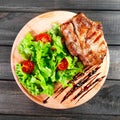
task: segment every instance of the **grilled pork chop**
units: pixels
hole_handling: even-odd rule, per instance
[[[86,67],[87,66],[91,66],[102,63],[107,51],[107,45],[105,41],[103,32],[102,28],[102,24],[99,22],[95,22],[89,19],[82,13],[75,15],[71,20],[70,20],[66,22],[61,25],[61,30],[64,37],[65,43],[67,47],[69,52],[70,52],[72,56],[76,56],[80,58],[80,59]]]

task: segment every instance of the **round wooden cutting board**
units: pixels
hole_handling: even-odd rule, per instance
[[[57,84],[56,83],[55,92],[54,96],[48,97],[44,95],[34,96],[29,93],[28,92],[20,83],[16,75],[15,70],[15,66],[16,64],[21,62],[22,60],[18,52],[17,47],[21,40],[23,39],[27,32],[29,32],[34,36],[42,32],[44,32],[48,30],[52,27],[52,23],[57,23],[61,24],[65,22],[74,16],[76,13],[65,11],[51,11],[53,12],[48,12],[40,15],[34,18],[27,23],[21,30],[18,34],[15,40],[12,48],[11,57],[11,66],[14,77],[18,85],[25,95],[27,96],[33,101],[41,105],[49,108],[60,109],[66,109],[81,105],[93,97],[100,89],[104,83],[108,73],[109,65],[109,51],[107,51],[107,54],[103,62],[100,66],[94,66],[90,68],[85,68],[85,74],[82,74],[78,76],[78,79],[73,79],[75,80],[71,82],[74,83],[73,87],[62,88],[61,85]]]

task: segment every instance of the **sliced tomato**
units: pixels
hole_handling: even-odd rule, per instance
[[[33,72],[34,68],[34,63],[32,61],[28,60],[24,61],[22,63],[22,71],[27,74],[29,74]]]
[[[51,42],[51,38],[49,34],[45,33],[41,33],[39,34],[35,37],[36,42],[37,41],[39,41],[39,40],[43,42],[43,43],[50,42]]]
[[[58,62],[58,69],[61,70],[66,70],[68,67],[68,62],[66,58],[65,58],[61,60],[59,64]]]

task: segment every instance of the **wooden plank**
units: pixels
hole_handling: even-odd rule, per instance
[[[14,80],[14,77],[13,77],[11,68],[10,63],[0,63],[0,79],[13,80]]]
[[[7,46],[0,46],[0,79],[11,79],[9,80],[14,79],[12,73],[10,63],[10,59],[11,47]]]
[[[10,65],[10,60],[11,46],[0,46],[0,79],[4,79],[8,80],[10,79],[14,79],[12,73]],[[116,79],[120,80],[120,73],[119,75],[120,71],[120,56],[119,58],[120,54],[120,46],[109,46],[110,54],[110,66],[109,73],[107,78],[110,79]]]
[[[120,54],[120,46],[109,46],[110,54],[110,64],[108,76],[108,79],[120,79],[120,56],[119,58]]]
[[[87,119],[92,120],[119,120],[120,118],[120,116],[116,116],[112,115],[114,116],[110,115],[112,116],[109,115],[105,116],[107,115],[84,115],[76,114],[78,115],[69,114],[68,115],[64,115],[58,116],[57,115],[53,117],[49,116],[48,117],[46,116],[27,116],[13,115],[0,115],[0,120],[19,120],[17,119],[22,120],[82,120],[80,119],[84,120],[82,119],[87,120],[89,120]]]
[[[101,0],[98,1],[94,0],[90,0],[92,1],[86,0],[73,0],[75,1],[70,0],[66,1],[62,0],[58,1],[54,0],[47,1],[43,0],[35,0],[37,1],[32,0],[20,1],[13,0],[9,1],[10,0],[3,0],[5,1],[0,1],[0,10],[3,11],[35,11],[46,10],[50,9],[48,10],[59,9],[78,9],[93,10],[97,10],[95,9],[102,10],[120,10],[120,1],[118,0],[105,0],[107,1]]]
[[[16,36],[20,30],[29,20],[42,13],[43,12],[35,13],[27,13],[19,12],[21,13],[15,12],[0,12],[0,41],[0,45],[12,45]],[[103,25],[104,29],[105,37],[109,45],[120,45],[120,27],[119,23],[120,17],[120,12],[118,11],[86,11],[81,11],[83,12],[90,18],[97,21],[101,21]],[[72,11],[75,12],[81,12],[79,11]]]
[[[33,13],[24,13],[26,14],[22,13],[10,13],[4,12],[2,13],[1,11],[0,16],[0,24],[1,22],[0,27],[0,37],[1,35],[0,41],[0,45],[12,45],[17,34],[24,25],[25,24],[31,19],[37,15],[39,14]]]
[[[111,81],[106,81],[104,85],[97,95],[96,95],[88,102],[82,105],[75,108],[63,110],[49,109],[41,106],[33,102],[24,95],[20,90],[17,85],[14,81],[0,81],[0,113],[2,114],[6,114],[25,115],[29,115],[48,116],[55,116],[57,117],[67,115],[68,117],[71,115],[75,115],[75,116],[83,114],[94,114],[103,115],[101,114],[108,115],[120,115],[120,93],[120,81],[117,81],[113,80]]]

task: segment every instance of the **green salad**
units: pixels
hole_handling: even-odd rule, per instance
[[[60,30],[60,25],[56,24],[53,24],[53,27],[49,30],[44,33],[40,33],[42,34],[42,38],[39,34],[37,37],[33,37],[30,33],[27,33],[23,40],[22,40],[18,46],[18,51],[21,56],[21,57],[25,60],[21,63],[16,64],[16,74],[20,83],[32,94],[35,95],[46,94],[44,95],[50,96],[54,94],[54,88],[56,83],[59,83],[63,86],[61,87],[71,86],[70,82],[68,81],[72,80],[75,75],[80,72],[83,72],[83,65],[79,60],[78,62],[78,58],[74,56],[75,57],[71,56],[62,40],[63,37]]]

